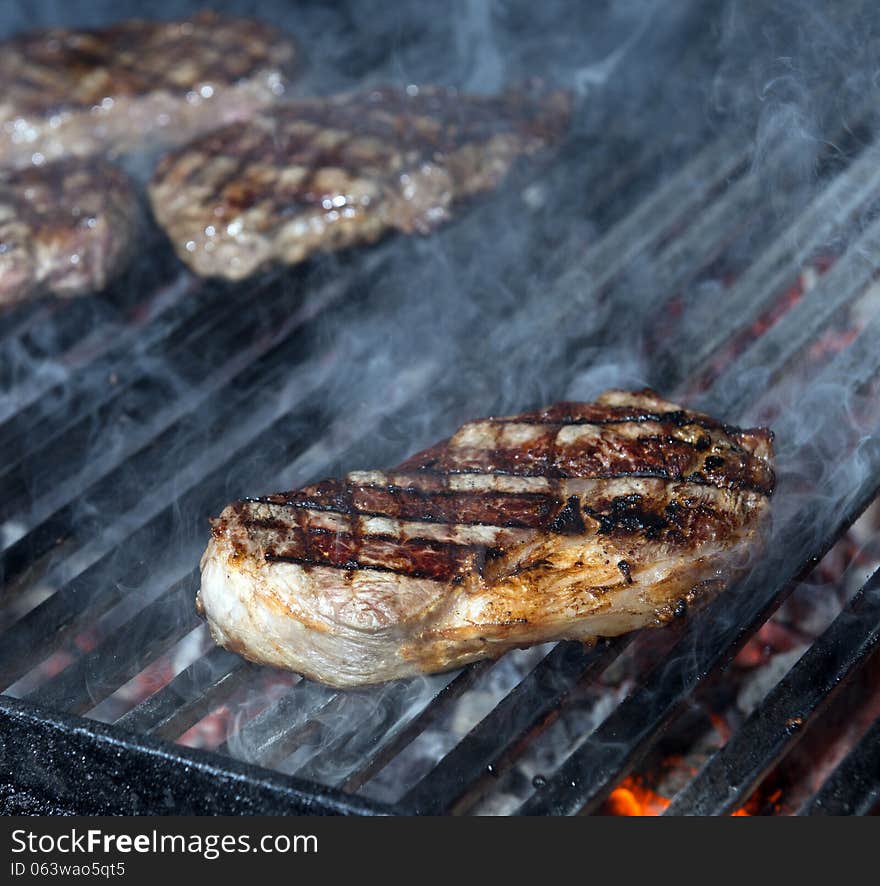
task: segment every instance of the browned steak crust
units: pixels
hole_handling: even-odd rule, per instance
[[[466,438],[454,446],[448,440],[411,458],[392,471],[359,482],[357,473],[344,480],[328,480],[300,490],[240,503],[237,511],[251,534],[261,536],[266,559],[288,559],[353,569],[379,565],[407,575],[449,579],[472,563],[472,546],[411,540],[399,546],[377,536],[363,535],[352,528],[327,535],[300,524],[298,515],[314,510],[356,520],[364,515],[439,524],[524,528],[563,535],[585,531],[585,515],[596,520],[598,533],[648,538],[692,545],[702,534],[724,532],[728,523],[724,511],[695,506],[684,497],[670,508],[669,482],[771,495],[775,478],[767,460],[753,453],[755,442],[769,439],[768,432],[727,427],[705,416],[689,413],[563,403],[543,412],[483,421],[465,428],[476,437],[472,446]],[[650,478],[664,481],[655,497],[636,494],[600,496],[584,505],[567,497],[566,480],[620,480],[624,478]],[[461,491],[450,488],[450,478],[465,475],[539,479],[542,492]],[[480,549],[480,558],[498,556],[499,550]],[[258,504],[266,504],[275,517],[264,517]],[[524,439],[509,440],[512,426]],[[378,541],[381,554],[370,553]]]
[[[132,251],[140,213],[137,197],[129,180],[120,170],[102,161],[67,159],[43,166],[0,172],[0,305],[48,292],[63,296],[71,296],[102,289],[109,279],[123,268]]]
[[[72,154],[81,156],[104,150],[120,152],[181,143],[201,132],[244,117],[283,95],[294,58],[293,44],[273,29],[258,22],[203,12],[189,20],[173,22],[130,20],[97,30],[53,29],[22,34],[0,45],[0,79],[5,87],[0,102],[0,165],[24,165]]]
[[[562,403],[541,412],[470,422],[449,439],[387,471],[361,471],[286,493],[234,503],[213,524],[213,537],[204,557],[200,601],[217,641],[255,660],[284,666],[337,685],[357,685],[409,674],[439,670],[550,639],[590,639],[663,623],[724,586],[744,567],[774,486],[771,433],[765,429],[739,429],[663,400],[652,392],[610,391],[593,403]]]
[[[534,154],[561,138],[569,118],[569,98],[564,94],[515,91],[491,98],[462,95],[450,88],[431,87],[385,88],[363,93],[285,103],[263,111],[246,124],[233,125],[212,133],[164,158],[149,189],[153,210],[183,260],[199,274],[240,279],[273,262],[295,264],[318,250],[334,250],[376,240],[389,229],[425,233],[449,218],[452,203],[497,186],[519,156]]]

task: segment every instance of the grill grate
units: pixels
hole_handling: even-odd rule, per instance
[[[532,672],[463,739],[436,767],[408,792],[402,804],[406,807],[430,815],[465,808],[465,803],[472,803],[478,795],[481,781],[508,766],[514,757],[509,748],[525,740],[532,731],[545,725],[577,685],[594,677],[620,653],[630,640],[625,637],[607,643],[597,650],[590,650],[577,643],[560,643],[540,661]]]
[[[733,811],[747,799],[750,792],[775,763],[787,753],[798,739],[809,719],[815,716],[830,699],[836,688],[843,684],[859,666],[863,665],[880,638],[880,571],[867,583],[828,629],[780,682],[744,725],[675,799],[666,814],[721,814]]]
[[[724,297],[724,323],[718,322],[718,306],[708,299],[690,306],[688,323],[675,340],[675,352],[660,355],[659,372],[672,385],[680,385],[687,379],[699,376],[709,362],[738,334],[748,330],[768,309],[781,292],[820,249],[847,233],[848,228],[875,202],[880,191],[880,173],[878,169],[878,147],[871,147],[863,151],[846,174],[839,175],[814,199],[792,231],[785,232],[753,264]],[[820,315],[810,329],[814,335],[822,326],[824,318]],[[739,364],[734,364],[729,371],[739,373]],[[848,291],[851,297],[859,292],[852,287]]]
[[[847,756],[804,808],[803,814],[816,815],[868,815],[874,810],[880,797],[880,721],[879,717],[852,751]]]
[[[164,687],[149,697],[118,720],[117,725],[131,732],[152,734],[169,739],[177,738],[226,700],[249,679],[252,666],[243,659],[218,647],[205,655],[201,660],[185,669]]]
[[[317,262],[302,274],[278,275],[238,288],[169,278],[148,281],[148,296],[133,307],[102,299],[17,310],[0,343],[0,376],[11,392],[0,403],[0,447],[14,454],[0,476],[0,515],[11,537],[2,554],[3,600],[0,688],[25,698],[0,697],[0,721],[9,739],[0,777],[37,792],[85,755],[92,778],[84,797],[75,778],[59,794],[91,811],[268,811],[387,812],[391,808],[356,794],[431,726],[443,722],[458,700],[490,683],[500,665],[485,662],[455,674],[343,694],[300,679],[264,709],[244,719],[213,754],[169,744],[257,681],[260,670],[221,650],[211,648],[110,726],[69,716],[89,713],[200,627],[192,608],[205,516],[273,477],[300,481],[362,456],[361,438],[387,419],[403,441],[420,437],[410,404],[427,395],[469,411],[481,397],[462,404],[461,378],[432,358],[420,366],[370,369],[370,341],[346,337],[346,350],[312,333],[316,323],[341,327],[360,316],[347,305],[362,292],[379,293],[391,262],[418,260],[420,245],[395,242],[337,261]],[[663,182],[559,275],[547,298],[526,300],[492,339],[479,340],[500,368],[486,379],[487,390],[502,378],[505,358],[527,335],[540,340],[565,333],[572,346],[609,331],[608,317],[626,301],[632,266],[650,265],[655,305],[666,305],[759,225],[768,245],[725,295],[725,311],[689,295],[685,317],[658,356],[657,386],[683,394],[713,371],[716,355],[761,317],[804,265],[832,243],[841,249],[835,264],[811,291],[724,368],[702,397],[709,409],[732,415],[758,404],[839,315],[863,296],[880,267],[880,228],[871,220],[880,192],[876,146],[864,147],[847,170],[834,170],[792,229],[761,214],[762,176],[752,168],[749,145],[726,132]],[[838,503],[812,521],[805,505],[774,531],[783,559],[758,567],[743,587],[682,625],[673,656],[652,671],[533,793],[522,813],[594,812],[651,747],[701,682],[729,661],[806,572],[878,494],[880,451],[876,436],[839,458],[827,481]],[[422,813],[468,812],[565,708],[638,639],[625,637],[590,649],[558,643],[406,792],[396,808]],[[877,637],[875,576],[744,726],[675,799],[670,812],[726,812],[741,803],[798,738],[779,724],[819,714],[831,690],[863,664]],[[869,810],[877,798],[875,724],[804,811]],[[847,377],[852,394],[874,382],[880,370],[876,319],[815,377],[815,385]],[[639,151],[610,178],[596,172],[587,212],[599,212],[616,188],[650,179],[653,156]],[[342,366],[364,366],[360,411],[340,414],[333,405],[333,373]],[[86,630],[95,631],[92,647],[33,686],[31,670]],[[481,236],[487,215],[478,210],[440,237],[446,245]],[[23,346],[65,369],[18,374]],[[104,458],[93,458],[96,428],[109,443]],[[369,712],[340,730],[334,723],[354,709]],[[818,417],[816,435],[831,434],[834,417]],[[394,445],[382,440],[372,454],[387,462]],[[792,435],[795,418],[781,417],[780,437]],[[763,169],[778,170],[787,161],[782,150]],[[249,765],[231,759],[241,745],[248,747]],[[865,467],[856,481],[848,470],[854,457]],[[844,236],[863,226],[863,232],[843,251]],[[42,345],[37,332],[48,323],[54,334]],[[305,744],[319,749],[302,761],[296,753]],[[393,392],[381,385],[392,373],[398,381]]]

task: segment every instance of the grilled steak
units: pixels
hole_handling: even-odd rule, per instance
[[[257,662],[288,668],[335,686],[353,686],[455,667],[518,647],[559,639],[591,640],[665,622],[724,586],[744,563],[773,490],[771,433],[764,429],[740,430],[665,401],[652,392],[610,391],[593,403],[560,403],[544,411],[465,424],[452,438],[386,472],[357,472],[295,491],[231,504],[214,523],[212,538],[204,555],[198,602],[218,643]]]
[[[72,296],[103,288],[111,277],[122,269],[133,248],[140,210],[132,185],[122,172],[104,162],[67,159],[40,167],[0,172],[0,305],[47,292],[63,296]]]
[[[100,151],[122,152],[182,143],[199,133],[247,116],[282,95],[295,52],[291,43],[269,27],[253,21],[204,12],[189,20],[174,22],[130,20],[97,30],[54,29],[22,34],[0,45],[0,79],[5,87],[0,102],[0,165],[25,165],[69,155],[83,156]]]
[[[424,234],[447,219],[453,202],[495,187],[520,155],[532,155],[560,137],[569,117],[569,99],[564,93],[511,92],[495,98],[464,96],[449,88],[409,87],[404,92],[389,88],[363,93],[285,103],[263,111],[246,124],[235,124],[210,134],[164,158],[149,189],[154,214],[171,239],[181,259],[199,274],[240,279],[273,262],[295,264],[318,250],[337,250],[356,244],[373,242],[390,229]]]

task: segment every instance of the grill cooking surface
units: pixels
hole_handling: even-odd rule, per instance
[[[605,810],[609,796],[705,698],[705,687],[730,680],[729,664],[877,496],[880,479],[877,395],[880,325],[875,277],[880,266],[880,146],[867,114],[856,108],[837,113],[838,136],[819,156],[819,180],[806,199],[781,173],[790,159],[782,144],[763,142],[761,157],[742,129],[717,126],[684,154],[608,132],[601,144],[573,136],[556,169],[589,152],[576,180],[547,168],[534,180],[515,176],[510,186],[427,239],[399,238],[234,284],[199,280],[185,271],[156,231],[127,275],[105,293],[73,301],[39,300],[5,309],[0,328],[0,570],[0,716],[5,734],[0,797],[12,811],[53,808],[98,812],[470,812],[573,813]],[[479,415],[522,411],[571,393],[591,395],[609,385],[588,373],[642,355],[636,380],[719,418],[774,427],[781,476],[768,545],[739,586],[652,639],[636,634],[589,647],[563,642],[447,673],[345,692],[257,667],[213,645],[193,606],[209,517],[235,498],[302,486],[321,477],[393,463]],[[742,808],[807,733],[825,728],[835,697],[871,668],[880,627],[876,574],[822,628],[796,666],[782,673],[729,738],[671,797],[671,813],[729,813]],[[878,801],[877,722],[868,721],[796,812],[869,812]],[[554,243],[556,207],[573,187],[584,195],[566,228],[590,221],[576,249]],[[504,278],[485,270],[473,247],[495,236],[510,263]],[[504,243],[504,219],[527,219],[527,249]],[[767,182],[797,213],[769,212]]]

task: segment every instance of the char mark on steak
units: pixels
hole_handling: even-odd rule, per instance
[[[295,264],[317,251],[331,251],[375,241],[389,230],[426,233],[449,218],[453,203],[498,186],[519,156],[533,155],[560,139],[568,124],[570,101],[565,93],[541,93],[537,86],[491,98],[462,95],[450,88],[430,87],[383,90],[290,102],[268,108],[246,123],[220,129],[165,157],[149,189],[153,211],[183,261],[199,274],[241,279],[273,263]]]
[[[0,80],[5,85],[0,107],[0,166],[22,166],[70,155],[83,156],[101,152],[116,154],[180,144],[207,130],[246,117],[282,96],[288,83],[296,52],[290,40],[260,22],[203,12],[189,20],[172,22],[131,20],[94,30],[52,29],[21,34],[0,45]]]
[[[773,489],[772,434],[765,429],[741,430],[665,401],[652,392],[609,391],[594,403],[564,403],[541,412],[467,423],[454,436],[388,471],[362,471],[286,493],[234,503],[217,519],[203,560],[199,602],[217,642],[255,661],[287,668],[336,686],[353,686],[455,667],[518,647],[559,639],[591,640],[665,622],[718,591],[745,567]]]
[[[102,161],[67,159],[43,166],[0,172],[0,305],[47,293],[63,296],[74,296],[102,289],[112,277],[123,269],[132,252],[141,214],[139,202],[130,180],[118,169]]]

